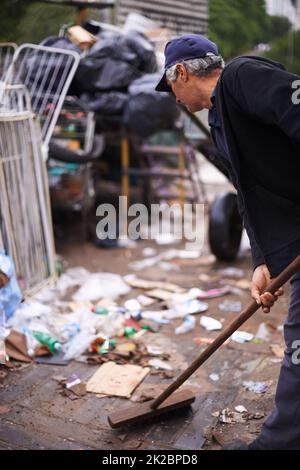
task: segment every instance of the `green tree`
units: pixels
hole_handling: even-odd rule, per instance
[[[209,0],[209,37],[217,43],[223,56],[227,59],[252,50],[255,45],[262,42],[267,43],[281,36],[287,32],[290,26],[289,21],[285,18],[269,16],[266,11],[265,0]]]
[[[218,44],[223,55],[227,59],[251,49],[253,45],[260,41],[261,34],[267,25],[267,15],[265,9],[265,0],[209,0],[209,37]]]
[[[49,5],[37,2],[35,2],[29,5],[19,22],[16,31],[17,43],[29,42],[38,43],[49,36],[58,35],[60,27],[64,24],[72,23],[75,17],[74,13],[75,9],[65,6],[61,6]]]
[[[1,0],[0,30],[0,41],[3,42],[11,41],[16,42],[16,30],[21,19],[25,13],[28,6],[29,6],[28,2],[21,0]]]
[[[270,25],[269,26],[268,37],[266,41],[266,42],[270,42],[282,37],[287,34],[291,27],[291,24],[288,18],[280,16],[271,16],[270,15],[269,20]]]
[[[57,35],[61,26],[64,24],[74,23],[76,12],[76,7],[52,5],[33,0],[0,0],[1,4],[0,29],[0,42],[12,41],[19,44],[27,42],[39,43],[48,36]],[[95,19],[99,19],[100,14],[98,10],[89,9],[89,17]]]
[[[273,43],[270,51],[264,55],[283,64],[289,71],[300,75],[300,31],[295,32],[291,30],[289,34],[287,34]]]

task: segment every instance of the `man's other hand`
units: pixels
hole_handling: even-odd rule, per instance
[[[268,269],[265,264],[257,267],[253,273],[251,289],[251,293],[252,297],[258,304],[262,306],[264,313],[269,313],[271,308],[277,300],[279,296],[283,295],[284,291],[281,287],[274,295],[269,292],[262,294],[264,290],[270,282],[270,274]]]

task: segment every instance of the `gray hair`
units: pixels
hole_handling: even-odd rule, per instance
[[[202,58],[186,60],[179,62],[185,66],[189,73],[198,77],[205,77],[209,75],[216,69],[223,69],[225,66],[225,62],[221,56],[217,56],[213,54],[208,54],[206,57]],[[178,76],[178,71],[175,64],[166,70],[166,76],[167,80],[173,81],[175,82]]]

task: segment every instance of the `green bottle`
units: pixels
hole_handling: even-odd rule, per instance
[[[61,348],[62,346],[57,339],[56,339],[52,337],[46,333],[38,331],[33,331],[33,336],[43,345],[47,346],[49,350],[53,353],[57,353]]]
[[[108,315],[109,311],[109,310],[105,308],[100,306],[96,306],[95,311],[96,314],[101,315]]]
[[[124,334],[125,336],[130,338],[130,337],[134,336],[137,331],[134,327],[125,326],[124,330]]]

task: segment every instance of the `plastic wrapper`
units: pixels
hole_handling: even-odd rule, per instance
[[[126,294],[131,290],[128,286],[119,275],[108,273],[96,273],[90,275],[77,292],[73,296],[74,301],[95,301],[101,298],[108,297],[111,299],[115,299],[122,295]]]
[[[71,360],[76,358],[83,354],[89,347],[90,343],[94,341],[96,339],[97,335],[93,334],[87,334],[86,330],[82,332],[75,336],[71,341],[67,343],[63,350],[65,354],[64,356],[64,360]]]
[[[183,323],[175,329],[175,334],[178,335],[186,333],[193,330],[196,324],[196,320],[194,316],[188,315],[183,321]]]
[[[12,259],[2,251],[0,253],[0,270],[9,278],[9,282],[5,286],[0,289],[0,309],[4,308],[6,319],[12,316],[20,304],[22,299],[22,295],[16,278],[14,266]]]

